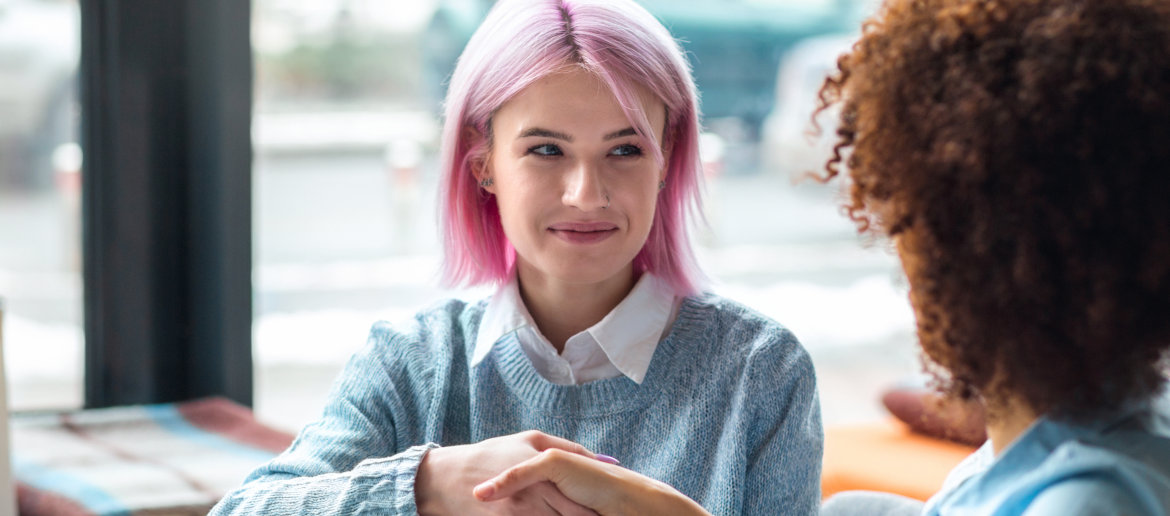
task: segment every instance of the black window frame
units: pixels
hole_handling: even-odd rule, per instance
[[[224,396],[251,407],[253,392],[252,350],[251,127],[253,70],[250,38],[251,2],[223,0],[80,0],[81,18],[81,143],[85,156],[82,186],[82,224],[85,354],[85,406],[89,408],[131,404],[169,402],[208,396]]]

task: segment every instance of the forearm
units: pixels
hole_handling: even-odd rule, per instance
[[[309,476],[282,476],[276,473],[258,476],[223,498],[211,512],[212,516],[264,514],[299,515],[346,514],[376,514],[417,515],[414,487],[417,470],[422,457],[433,444],[413,447],[391,457],[365,460],[349,471]]]

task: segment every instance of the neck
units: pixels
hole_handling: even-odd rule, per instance
[[[1011,400],[987,405],[990,409],[993,405],[998,409],[990,410],[987,425],[988,437],[992,444],[993,452],[997,457],[1038,419],[1037,415],[1024,404]]]
[[[636,280],[632,266],[607,280],[597,283],[567,283],[541,274],[518,261],[518,278],[521,297],[538,328],[559,353],[563,351],[565,343],[570,337],[593,326],[602,319],[625,298],[632,289]]]

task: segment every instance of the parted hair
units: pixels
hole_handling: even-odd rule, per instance
[[[482,192],[472,172],[474,163],[483,161],[491,149],[491,118],[505,103],[534,82],[572,65],[593,73],[610,88],[653,156],[666,170],[665,188],[659,193],[654,218],[646,243],[634,259],[635,271],[656,273],[680,295],[696,293],[705,281],[688,236],[689,219],[701,215],[700,193],[701,165],[698,152],[699,116],[697,94],[688,63],[679,45],[656,18],[632,0],[502,0],[493,7],[460,56],[449,84],[440,151],[442,182],[439,204],[444,251],[443,282],[454,285],[474,285],[504,281],[515,260],[515,251],[504,234],[495,197]],[[643,87],[664,102],[667,114],[663,142],[654,134],[637,98],[637,87]]]
[[[1163,0],[887,0],[863,26],[861,38],[838,62],[838,70],[827,79],[820,92],[820,109],[840,107],[835,153],[826,166],[825,180],[842,175],[851,194],[845,208],[862,232],[894,238],[901,248],[926,366],[943,390],[958,396],[1022,402],[1037,413],[1083,418],[1126,401],[1152,397],[1165,382],[1159,368],[1170,341],[1170,74],[1170,3]]]

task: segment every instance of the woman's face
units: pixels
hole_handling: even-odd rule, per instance
[[[632,281],[632,261],[646,241],[653,220],[659,182],[665,178],[665,169],[657,167],[651,151],[645,147],[607,86],[591,74],[578,68],[541,78],[503,105],[492,119],[492,148],[484,167],[476,172],[480,179],[491,177],[493,184],[485,188],[497,197],[503,228],[515,250],[522,281],[558,282],[572,284],[595,284]],[[642,90],[638,99],[661,142],[666,115],[662,101]]]

